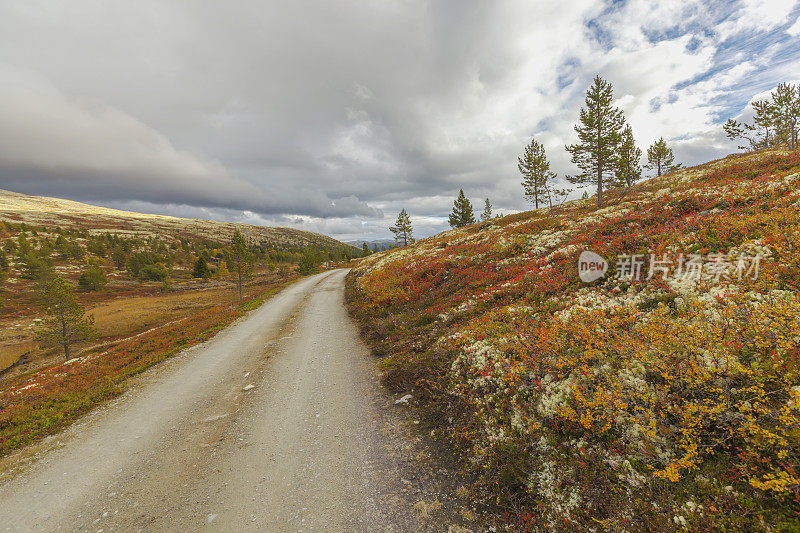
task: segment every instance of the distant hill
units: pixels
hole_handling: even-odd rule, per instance
[[[358,248],[362,248],[364,243],[366,243],[369,249],[373,250],[376,245],[378,250],[395,248],[400,246],[396,240],[373,240],[372,241],[356,240],[346,241],[346,243]]]
[[[240,223],[181,218],[162,215],[146,214],[101,207],[63,199],[27,195],[0,189],[0,221],[6,221],[44,227],[80,227],[94,233],[111,233],[130,236],[158,235],[169,240],[182,238],[227,241],[237,227],[248,239],[266,243],[276,247],[299,247],[316,246],[327,251],[352,247],[328,236],[290,228],[260,226]]]

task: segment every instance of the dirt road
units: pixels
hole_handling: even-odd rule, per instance
[[[425,446],[414,434],[408,408],[398,405],[380,387],[376,365],[343,308],[343,270],[317,275],[293,285],[207,343],[191,349],[143,375],[126,394],[16,460],[37,451],[35,459],[0,484],[0,530],[167,531],[446,531],[464,525],[461,510],[453,495],[456,485],[451,474],[428,459]]]

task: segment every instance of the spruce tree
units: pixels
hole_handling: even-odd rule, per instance
[[[642,150],[636,146],[631,126],[627,125],[623,131],[617,151],[617,156],[615,162],[615,185],[625,187],[630,187],[641,178],[642,170],[640,163],[642,155]]]
[[[551,180],[555,179],[556,173],[550,171],[550,164],[547,158],[544,147],[542,144],[533,139],[525,148],[524,155],[518,158],[518,168],[523,176],[522,184],[524,189],[526,198],[535,205],[536,210],[539,208],[539,203],[544,201],[547,196],[548,185]]]
[[[572,161],[582,170],[580,175],[566,177],[571,183],[592,184],[596,186],[598,207],[602,207],[605,178],[613,173],[617,146],[620,140],[624,118],[621,110],[612,106],[613,98],[613,89],[610,83],[597,76],[586,94],[585,107],[581,109],[579,119],[581,123],[574,126],[579,142],[573,145],[567,145],[566,149],[572,156]]]
[[[645,168],[652,169],[656,168],[658,176],[673,169],[674,157],[673,151],[668,146],[662,136],[658,141],[654,142],[647,150],[648,163]]]
[[[483,212],[481,215],[481,219],[482,221],[486,221],[492,218],[492,206],[488,197],[485,200],[485,207]]]
[[[458,198],[454,202],[453,210],[449,216],[449,222],[452,228],[457,228],[471,224],[475,223],[474,212],[470,201],[466,197],[463,190],[460,190]]]
[[[36,340],[47,346],[62,348],[66,359],[70,359],[70,348],[73,344],[94,338],[98,335],[94,325],[94,318],[92,314],[86,318],[84,309],[78,302],[69,283],[60,277],[56,277],[44,285],[40,295],[42,307],[47,316],[40,329],[36,331]]]
[[[409,216],[403,208],[398,216],[397,220],[394,226],[388,229],[395,235],[395,240],[403,243],[403,246],[407,246],[409,243],[413,243],[413,238],[412,236],[413,230]]]

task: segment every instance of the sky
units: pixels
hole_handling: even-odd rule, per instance
[[[498,215],[532,208],[524,199],[516,159],[533,137],[545,145],[553,169],[561,176],[578,172],[563,147],[577,139],[573,129],[587,88],[596,74],[608,80],[641,148],[664,136],[682,164],[701,163],[737,151],[720,129],[726,118],[751,116],[749,104],[782,83],[800,78],[800,4],[792,0],[637,0],[604,2],[585,0],[430,0],[220,1],[204,0],[75,0],[71,1],[3,0],[0,4],[0,188],[143,212],[291,227],[323,233],[342,240],[386,238],[400,208],[410,213],[417,238],[449,229],[446,217],[462,187],[479,213],[487,196]]]

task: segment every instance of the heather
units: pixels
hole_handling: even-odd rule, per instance
[[[603,209],[590,199],[465,226],[400,249],[365,257],[349,276],[348,300],[382,362],[388,384],[399,391],[413,391],[432,431],[459,451],[465,469],[474,477],[474,496],[493,508],[493,513],[522,530],[672,531],[677,530],[783,531],[800,528],[800,474],[797,469],[800,440],[800,302],[798,295],[800,276],[800,154],[775,150],[736,156],[677,171],[622,189],[607,191]],[[698,277],[674,277],[642,267],[640,280],[616,276],[612,266],[634,256],[673,260],[700,255],[707,262]],[[578,256],[587,249],[603,256],[612,267],[604,278],[587,284],[578,279]],[[758,258],[758,272],[737,270],[737,258]]]

